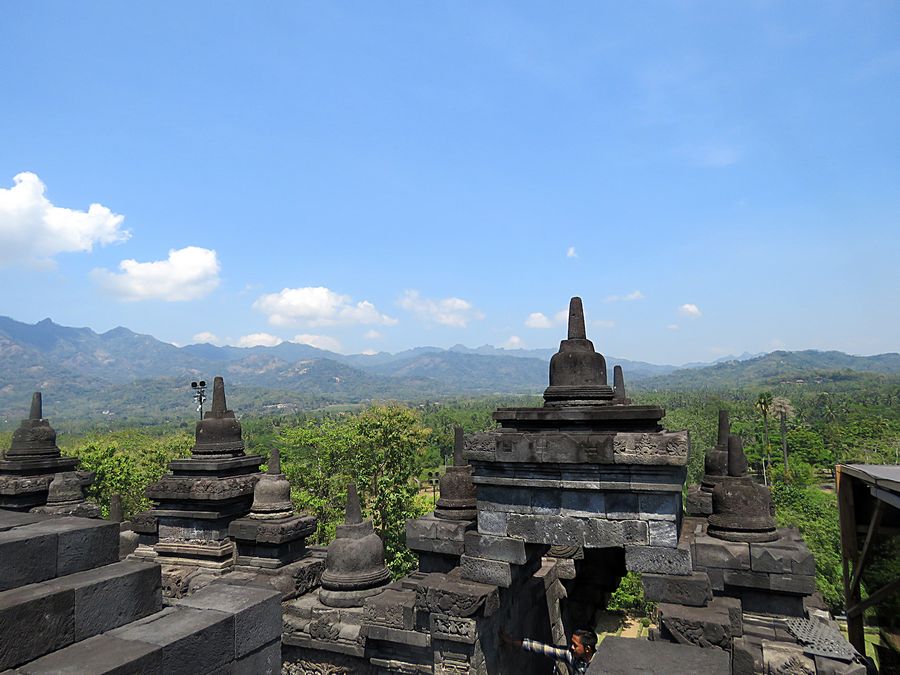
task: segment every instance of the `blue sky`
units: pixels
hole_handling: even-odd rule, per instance
[[[346,353],[436,345],[552,347],[565,333],[556,315],[574,293],[583,296],[591,339],[607,355],[677,364],[749,351],[816,348],[868,354],[900,350],[900,5],[894,2],[684,2],[649,3],[419,2],[249,3],[5,3],[0,24],[0,313],[30,323],[43,318],[102,331],[121,325],[180,345],[204,339],[239,345],[295,339]]]

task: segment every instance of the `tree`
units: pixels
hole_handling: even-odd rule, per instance
[[[788,458],[787,429],[787,419],[792,418],[797,414],[791,402],[788,398],[781,396],[776,396],[771,401],[771,411],[779,417],[784,470],[786,477],[790,474]]]
[[[766,472],[766,464],[770,472],[771,468],[770,447],[769,439],[768,418],[771,411],[773,398],[771,392],[762,392],[758,397],[754,405],[755,409],[763,417],[764,433],[764,448],[765,452],[764,467],[764,482],[768,485],[768,478]]]

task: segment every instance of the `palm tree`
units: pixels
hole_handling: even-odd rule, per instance
[[[780,427],[785,476],[789,475],[788,453],[787,440],[787,419],[792,418],[797,414],[790,400],[785,397],[779,396],[772,399],[771,404],[771,411],[780,417]]]
[[[768,417],[771,409],[773,398],[771,392],[763,392],[758,397],[754,405],[755,409],[762,415],[764,424],[764,446],[765,450],[764,469],[764,483],[768,486],[768,479],[766,469],[766,464],[771,471]]]

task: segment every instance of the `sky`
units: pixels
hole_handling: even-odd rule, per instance
[[[536,2],[361,2],[3,3],[0,23],[0,314],[31,323],[44,319],[103,332],[120,325],[173,343],[272,344],[286,339],[346,353],[397,351],[417,346],[552,347],[566,335],[561,312],[574,294],[584,300],[588,334],[599,351],[621,358],[675,364],[778,349],[834,349],[866,355],[900,350],[900,6],[895,2]]]

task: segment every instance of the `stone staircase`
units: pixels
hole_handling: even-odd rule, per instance
[[[170,607],[163,607],[160,568],[155,562],[119,561],[119,524],[105,521],[0,510],[0,675],[66,673],[83,675],[151,673],[278,673],[281,668],[281,594],[268,588],[215,583]]]

